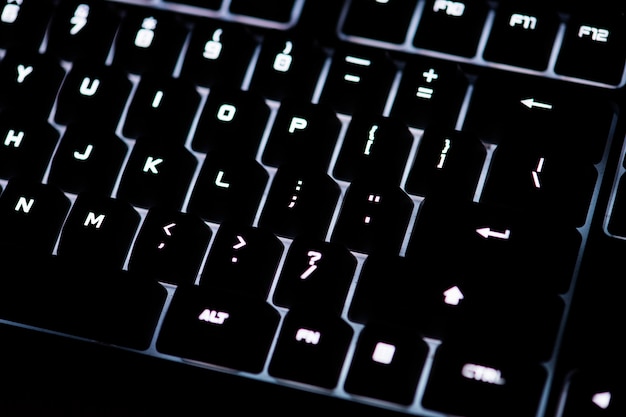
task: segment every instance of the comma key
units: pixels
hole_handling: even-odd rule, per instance
[[[262,300],[246,298],[229,293],[193,286],[178,286],[165,317],[157,343],[157,350],[163,353],[244,371],[258,373],[262,370],[279,322],[279,313]]]

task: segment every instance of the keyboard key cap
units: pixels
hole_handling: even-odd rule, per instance
[[[123,109],[131,91],[131,83],[125,73],[113,67],[76,62],[67,76],[59,93],[55,117],[55,122],[66,125],[73,122],[86,122],[95,120],[106,128],[115,129],[119,121]]]
[[[56,257],[40,258],[34,263],[31,253],[2,249],[3,277],[3,290],[0,295],[0,316],[6,319],[101,342],[141,350],[149,348],[166,296],[166,290],[155,281],[145,280],[120,270],[112,270],[78,264],[74,261]]]
[[[117,10],[110,4],[94,1],[73,0],[62,2],[56,10],[50,25],[48,36],[47,51],[63,59],[72,61],[79,57],[92,60],[97,63],[104,63],[112,46],[114,37],[120,22],[121,18]]]
[[[522,287],[540,289],[546,293],[557,293],[566,291],[572,276],[582,237],[575,228],[558,218],[547,218],[538,217],[527,211],[500,205],[493,205],[432,198],[422,203],[407,250],[407,256],[414,259],[441,265],[449,264],[449,256],[455,256],[456,262],[448,268],[459,268],[469,271],[480,271],[485,283],[497,284],[500,280],[502,271],[513,270],[526,277]],[[554,247],[559,247],[561,255],[557,258],[552,255]],[[486,252],[490,254],[488,261],[483,257]]]
[[[413,207],[412,201],[399,187],[386,183],[376,183],[355,181],[348,188],[340,214],[331,240],[345,245],[352,250],[368,253],[374,249],[378,249],[396,253],[400,250]]]
[[[486,148],[473,134],[443,129],[432,126],[427,129],[420,140],[416,157],[410,169],[405,188],[408,193],[423,196],[435,194],[444,197],[457,198],[472,201],[483,166],[486,155]]]
[[[356,291],[349,310],[350,319],[362,324],[379,323],[398,325],[418,331],[423,335],[444,340],[454,337],[467,337],[472,340],[492,340],[507,349],[522,349],[525,356],[539,358],[548,358],[552,350],[563,310],[562,302],[555,294],[541,295],[541,288],[535,286],[523,288],[516,282],[503,280],[501,270],[496,274],[489,270],[488,262],[483,261],[483,269],[477,269],[459,262],[455,251],[451,248],[446,253],[447,264],[431,252],[425,252],[423,258],[407,258],[373,252],[368,256],[358,280]],[[419,269],[424,271],[418,279],[411,272]],[[507,324],[505,329],[501,324],[504,320]],[[437,246],[436,251],[441,252],[441,248]]]
[[[606,98],[580,87],[550,80],[518,75],[491,73],[477,79],[463,129],[476,133],[481,140],[492,143],[499,143],[503,141],[529,141],[544,142],[555,148],[569,149],[583,155],[590,161],[596,163],[601,160],[614,116],[614,111]],[[578,119],[581,123],[570,123]]]
[[[222,293],[215,290],[192,286],[178,286],[168,310],[157,343],[157,348],[160,352],[194,360],[244,371],[258,373],[262,370],[279,321],[279,314],[270,306],[262,300],[243,298],[230,293]]]
[[[28,177],[39,182],[42,178],[51,158],[55,147],[59,139],[59,132],[43,120],[39,120],[35,117],[31,119],[20,114],[15,116],[10,113],[2,113],[0,117],[0,177],[7,179],[17,175]]]
[[[242,226],[232,223],[223,223],[219,228],[203,271],[200,284],[207,287],[220,289],[256,297],[264,301],[267,297],[283,251],[282,243],[272,234],[265,229]]]
[[[626,58],[626,18],[623,13],[606,13],[601,17],[596,14],[588,12],[584,14],[574,16],[568,23],[567,29],[555,68],[556,73],[609,84],[616,85],[620,83],[624,73]]]
[[[5,48],[16,46],[22,47],[34,52],[38,49],[42,41],[53,5],[53,1],[47,0],[5,0],[0,3],[0,47]]]
[[[291,244],[274,293],[274,302],[278,305],[289,308],[297,306],[305,306],[312,307],[321,303],[328,309],[340,315],[356,266],[356,258],[343,246],[304,236],[299,236]]]
[[[322,239],[325,237],[340,194],[339,186],[325,172],[303,169],[298,166],[282,165],[278,170],[272,182],[271,187],[260,218],[260,225],[267,228],[280,235],[293,238],[299,235],[306,234]]]
[[[383,41],[399,44],[403,43],[407,34],[408,28],[417,2],[416,0],[404,1],[383,1],[367,0],[363,1],[351,2],[342,28],[343,32],[348,35],[363,37]]]
[[[216,83],[229,85],[235,88],[240,87],[256,46],[256,43],[251,34],[245,27],[207,19],[197,21],[192,33],[191,39],[185,57],[182,68],[181,76],[203,86],[211,86]]]
[[[491,204],[503,204],[535,211],[538,215],[555,217],[568,220],[573,226],[582,226],[585,222],[597,177],[597,173],[592,164],[575,154],[568,153],[567,149],[560,147],[553,149],[543,144],[533,144],[519,141],[514,143],[506,142],[498,146],[493,156],[489,175],[484,188],[481,200]]]
[[[91,194],[83,193],[78,196],[71,210],[63,229],[59,243],[58,251],[59,255],[94,268],[122,269],[123,265],[139,222],[139,214],[128,204],[120,200],[116,200]]]
[[[280,32],[267,34],[263,41],[261,50],[251,82],[250,89],[269,99],[280,100],[287,96],[301,98],[307,100],[311,99],[326,57],[319,46],[312,40],[304,38],[286,37]]]
[[[543,71],[547,68],[549,60],[559,23],[558,15],[551,7],[537,2],[537,4],[520,5],[512,6],[503,4],[497,9],[495,19],[484,54],[484,58],[491,61]]]
[[[180,145],[151,142],[149,137],[136,143],[132,151],[124,171],[118,192],[119,197],[135,205],[147,208],[159,205],[176,209],[180,209],[185,198],[197,165],[197,160],[187,149]]]
[[[203,164],[189,203],[189,211],[198,215],[208,221],[219,223],[225,220],[234,220],[246,224],[251,224],[255,216],[269,177],[264,168],[254,160],[250,158],[229,158],[216,152],[208,155]]]
[[[591,417],[616,416],[622,414],[626,411],[624,400],[626,394],[620,381],[623,366],[616,368],[610,367],[613,369],[583,369],[573,374],[570,379],[567,387],[565,404],[561,415],[564,417],[573,417],[579,415],[583,415]]]
[[[456,63],[432,59],[427,57],[416,57],[409,60],[403,71],[402,79],[390,115],[404,121],[411,127],[424,128],[433,123],[437,123],[451,128],[455,127],[469,82]]]
[[[353,332],[349,325],[336,316],[327,314],[321,311],[303,313],[296,310],[290,310],[283,323],[277,344],[269,366],[270,375],[280,378],[301,382],[327,388],[332,388],[336,386],[340,372]]]
[[[157,280],[179,285],[184,284],[190,285],[194,283],[205,252],[212,234],[211,230],[202,220],[195,216],[171,210],[155,207],[149,211],[142,225],[132,252],[129,265],[129,271]]]
[[[142,136],[150,136],[165,142],[174,142],[184,144],[200,101],[200,96],[192,83],[180,78],[163,77],[148,73],[143,75],[131,102],[123,129],[123,135],[132,138],[138,138]]]
[[[390,182],[399,183],[406,164],[406,159],[413,142],[413,136],[404,123],[397,119],[373,116],[369,114],[357,113],[352,118],[334,168],[333,173],[336,178],[347,181],[351,181],[360,176],[387,178]]]
[[[64,220],[70,207],[70,202],[66,196],[54,186],[41,184],[17,177],[10,180],[6,188],[0,197],[0,226],[3,232],[0,237],[1,242],[9,246],[23,247],[30,254],[51,254],[58,237]]]
[[[419,334],[403,328],[377,325],[371,325],[364,328],[360,335],[354,357],[346,381],[345,389],[353,394],[376,398],[407,405],[413,402],[417,385],[428,351],[428,347],[420,338]]]
[[[327,170],[341,127],[340,121],[330,107],[296,99],[287,98],[282,101],[275,120],[262,156],[262,160],[264,164],[276,167],[286,163],[304,164],[323,171]]]
[[[535,415],[538,406],[542,388],[546,378],[545,370],[538,363],[528,362],[520,357],[498,353],[494,346],[491,350],[474,348],[468,343],[448,343],[444,342],[438,349],[422,403],[426,408],[452,414],[463,415],[499,416],[509,413],[511,405],[515,403],[516,415]]]
[[[104,195],[110,195],[117,179],[128,150],[126,144],[113,133],[103,129],[96,128],[90,124],[73,124],[68,126],[55,153],[48,179],[49,182],[55,184],[65,191],[77,194],[86,191],[98,192]]]
[[[116,37],[114,61],[114,65],[133,73],[141,74],[147,70],[158,70],[165,75],[171,74],[181,52],[187,30],[176,14],[159,13],[153,10],[134,8],[129,8],[123,20],[119,31]]]
[[[8,51],[0,63],[0,87],[3,93],[0,97],[0,109],[37,115],[47,118],[54,102],[58,89],[62,83],[65,72],[56,60],[47,55],[25,53],[18,49]]]
[[[478,45],[485,21],[487,12],[486,3],[480,0],[448,1],[442,0],[427,0],[417,30],[414,41],[414,46],[446,53],[468,57],[472,57],[476,54]]]
[[[219,150],[225,152],[231,152],[235,155],[243,155],[255,157],[270,114],[269,108],[262,98],[253,92],[226,88],[213,88],[210,93],[202,112],[198,126],[192,142],[192,149],[199,152],[208,152],[214,150]]]
[[[393,64],[387,55],[381,51],[350,46],[336,50],[333,56],[333,61],[319,103],[327,104],[339,113],[350,114],[354,113],[357,109],[368,110],[374,113],[381,114],[387,99],[396,70]]]
[[[230,6],[230,11],[235,14],[239,14],[253,17],[287,23],[291,18],[295,0],[267,0],[262,3],[254,2],[250,2],[246,0],[232,0]]]

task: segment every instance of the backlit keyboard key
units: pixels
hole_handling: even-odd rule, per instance
[[[243,91],[236,88],[226,88],[216,87],[211,90],[207,101],[202,111],[196,132],[193,138],[192,145],[193,150],[203,152],[218,150],[225,152],[230,152],[235,155],[255,156],[270,113],[269,109],[263,98],[256,93],[249,91]]]
[[[533,415],[540,400],[541,390],[546,378],[546,373],[539,363],[529,362],[515,355],[501,354],[494,345],[491,350],[470,349],[475,344],[465,343],[452,343],[444,341],[435,354],[435,359],[422,404],[427,408],[456,415],[481,416],[499,416],[510,413],[511,404],[515,404],[516,415]]]
[[[24,176],[39,181],[41,180],[57,143],[59,139],[59,132],[42,119],[38,120],[34,117],[30,119],[20,114],[2,113],[0,117],[0,160],[0,178],[9,179],[14,176]]]
[[[196,216],[186,213],[155,207],[149,211],[142,225],[133,248],[129,266],[130,271],[153,279],[176,284],[193,284],[195,280],[212,233],[211,229],[200,219]]]
[[[414,45],[419,48],[423,48],[472,58],[477,52],[478,45],[485,21],[487,12],[486,2],[479,0],[448,1],[444,0],[427,0],[417,30],[414,41]]]
[[[379,117],[366,113],[357,113],[352,118],[334,168],[333,174],[336,178],[347,181],[351,181],[360,176],[364,176],[388,179],[392,182],[399,184],[406,163],[406,159],[413,142],[413,137],[406,125],[399,120],[392,118]]]
[[[554,148],[532,141],[503,142],[495,151],[487,180],[480,200],[492,204],[503,204],[516,207],[522,207],[535,212],[539,215],[566,219],[574,226],[582,226],[585,222],[597,176],[597,172],[591,163],[562,147]]]
[[[50,254],[58,237],[61,227],[70,207],[70,201],[59,189],[51,185],[45,185],[20,178],[15,176],[8,184],[0,197],[0,226],[3,230],[0,241],[7,245],[23,248],[29,255],[42,254]],[[37,239],[32,238],[37,235]]]
[[[115,33],[121,20],[119,12],[110,4],[97,1],[72,0],[61,2],[53,17],[49,30],[47,51],[63,59],[71,60],[81,57],[85,57],[98,63],[104,63],[112,46]]]
[[[319,102],[330,106],[339,113],[351,114],[358,110],[369,110],[378,114],[382,113],[396,70],[392,62],[385,52],[375,50],[363,49],[353,46],[338,49],[333,56],[333,61]]]
[[[252,227],[230,222],[226,222],[221,224],[218,230],[202,274],[200,286],[228,291],[255,297],[261,300],[266,300],[283,250],[282,242],[266,229]]]
[[[117,179],[128,150],[127,145],[111,131],[104,129],[94,129],[94,125],[77,123],[68,126],[55,153],[52,163],[48,181],[58,186],[65,191],[77,194],[84,191],[91,191],[100,193],[104,195],[110,195]]]
[[[314,104],[304,100],[286,98],[282,102],[279,109],[262,156],[262,163],[276,167],[284,163],[292,163],[303,164],[326,172],[341,126],[340,121],[328,105]]]
[[[189,205],[189,211],[198,215],[208,221],[220,223],[225,220],[234,220],[246,224],[252,224],[269,177],[264,168],[256,161],[250,158],[231,158],[217,152],[213,152],[207,156],[202,166],[199,176],[192,193]]]
[[[353,332],[349,325],[337,316],[326,313],[321,309],[305,312],[292,309],[287,315],[281,329],[277,344],[269,366],[270,375],[284,379],[301,382],[327,388],[332,388],[336,386],[340,372]]]
[[[420,140],[416,157],[410,169],[405,189],[409,193],[422,196],[434,194],[450,197],[471,200],[474,195],[483,166],[486,154],[485,146],[474,136],[470,133],[442,129],[432,126],[427,129]]]
[[[339,198],[340,190],[338,185],[323,171],[310,170],[296,166],[282,165],[278,170],[271,185],[259,224],[282,236],[293,237],[304,234],[324,239]]]
[[[347,191],[336,226],[333,232],[332,241],[344,244],[352,250],[366,252],[376,249],[397,253],[402,243],[413,207],[411,199],[398,187],[388,182],[373,183],[366,181],[355,181],[350,186]]]
[[[10,320],[104,343],[142,350],[148,349],[166,298],[166,290],[156,281],[146,280],[120,270],[103,268],[58,257],[38,257],[37,262],[33,262],[32,254],[21,252],[16,246],[3,248],[0,255],[5,269],[3,273],[3,290],[0,296],[0,317]]]
[[[428,347],[420,338],[418,333],[404,328],[378,325],[373,324],[365,327],[359,336],[357,346],[346,381],[345,389],[353,394],[376,398],[403,404],[409,404],[413,401],[419,377],[428,352]]]
[[[496,12],[496,16],[484,54],[484,58],[491,61],[544,71],[547,67],[559,24],[558,15],[544,3],[539,6],[530,5],[523,7],[512,7],[503,2]]]
[[[123,173],[118,193],[118,197],[135,205],[146,208],[157,206],[165,206],[175,209],[180,209],[189,187],[197,164],[195,157],[185,148],[179,145],[168,143],[151,142],[150,138],[146,138],[135,144]]]
[[[262,370],[279,321],[279,315],[274,309],[262,300],[244,298],[235,294],[193,286],[179,286],[168,309],[156,347],[160,352],[234,369],[258,373]]]
[[[186,138],[200,102],[200,96],[191,82],[180,78],[172,78],[168,76],[159,76],[153,74],[144,74],[135,92],[128,111],[122,133],[127,137],[135,139],[144,136],[150,136],[163,142],[184,144]]]
[[[342,29],[345,34],[400,44],[404,42],[407,32],[417,1],[415,0],[394,0],[390,1],[364,0],[360,1],[351,1]]]
[[[236,88],[240,87],[254,51],[256,43],[248,29],[231,23],[216,21],[208,19],[197,20],[193,29],[190,42],[185,55],[181,73],[182,77],[189,79],[203,86],[210,86],[217,82],[227,84]]]
[[[304,38],[286,37],[280,33],[270,33],[264,38],[261,50],[251,82],[250,89],[258,92],[264,97],[278,100],[289,96],[310,100],[317,83],[326,56],[320,47],[314,41]]]
[[[94,194],[84,193],[79,195],[73,205],[62,232],[58,248],[59,255],[94,268],[107,268],[116,270],[122,268],[140,219],[138,214],[131,205],[121,200],[116,200]]]
[[[43,117],[47,117],[52,107],[58,90],[63,80],[65,72],[56,60],[48,54],[24,53],[18,49],[8,51],[0,63],[0,87],[3,92],[0,96],[0,107],[4,110],[14,110],[18,112],[27,112],[31,114],[35,113]]]
[[[55,116],[55,122],[62,124],[68,124],[74,122],[85,122],[97,120],[99,124],[105,128],[113,129],[117,126],[123,109],[130,93],[132,85],[125,73],[117,68],[83,62],[76,62],[65,79],[57,100],[57,106]]]
[[[461,106],[467,90],[468,80],[456,63],[448,62],[420,56],[411,59],[404,68],[401,83],[391,111],[391,116],[401,119],[411,126],[419,128],[424,128],[430,124],[437,123],[454,128],[456,124]]]
[[[317,239],[312,239],[306,236],[296,237],[289,248],[286,260],[281,272],[274,296],[274,302],[278,305],[289,308],[296,306],[305,306],[312,308],[321,303],[328,309],[340,315],[356,266],[356,258],[343,246]]]
[[[182,46],[186,36],[187,30],[176,15],[168,14],[163,14],[153,11],[130,8],[122,21],[120,29],[116,37],[115,46],[114,65],[133,73],[140,74],[147,70],[158,71],[165,75],[171,74],[182,50]]]
[[[626,18],[623,13],[607,13],[602,17],[589,13],[574,16],[568,23],[568,27],[555,69],[560,74],[616,85],[620,83],[623,77],[626,59]]]
[[[53,6],[53,2],[49,0],[5,0],[0,5],[0,47],[5,48],[16,46],[24,48],[34,52],[38,49],[43,39],[50,14]]]

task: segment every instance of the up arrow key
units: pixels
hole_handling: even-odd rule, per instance
[[[486,228],[482,228],[476,229],[476,232],[486,239],[490,238],[494,238],[503,240],[507,240],[510,238],[511,232],[511,231],[507,229],[503,232],[493,231],[491,228],[487,227]]]
[[[527,107],[531,109],[533,108],[537,108],[549,110],[552,110],[553,105],[546,103],[544,103],[537,101],[536,102],[534,98],[530,98],[522,100],[521,99],[521,103]]]

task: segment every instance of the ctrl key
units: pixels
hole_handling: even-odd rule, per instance
[[[157,343],[157,348],[160,352],[228,368],[255,373],[261,373],[279,321],[279,313],[261,299],[244,297],[238,294],[193,286],[178,286],[165,317]]]
[[[539,362],[529,362],[518,356],[501,351],[494,346],[490,346],[485,349],[480,349],[467,343],[462,344],[452,340],[444,341],[435,353],[435,357],[423,399],[423,407],[451,414],[469,416],[508,416],[531,417],[536,415],[540,397],[545,383],[546,373]]]

